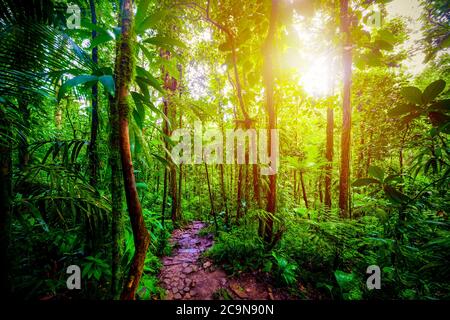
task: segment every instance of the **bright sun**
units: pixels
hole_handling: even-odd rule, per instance
[[[333,93],[333,81],[332,58],[326,55],[322,55],[312,59],[307,68],[299,71],[300,78],[299,83],[309,95],[316,97],[322,97],[334,94]]]
[[[316,97],[325,97],[333,94],[334,84],[335,79],[333,67],[334,65],[333,52],[329,50],[327,42],[323,37],[322,31],[320,27],[323,18],[319,15],[312,20],[312,25],[306,26],[300,17],[292,26],[293,36],[298,38],[299,48],[287,52],[285,58],[285,62],[290,67],[295,69],[299,79],[298,83],[308,95]]]

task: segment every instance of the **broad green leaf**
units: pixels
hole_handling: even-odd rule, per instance
[[[409,201],[410,199],[409,197],[397,190],[391,186],[387,185],[384,185],[383,189],[389,200],[390,200],[395,203],[405,203]]]
[[[382,40],[387,42],[392,45],[397,41],[396,37],[388,30],[384,29],[379,31],[378,32],[378,37]]]
[[[422,96],[423,102],[426,103],[433,101],[445,88],[447,83],[443,80],[437,80],[428,85],[424,92]]]
[[[355,279],[355,277],[353,273],[347,273],[340,270],[336,270],[334,273],[336,280],[341,290],[346,291],[351,289],[354,283]]]
[[[430,106],[429,110],[432,111],[437,111],[441,112],[446,113],[450,111],[450,99],[446,99],[442,100],[436,101]]]
[[[58,100],[61,100],[64,96],[67,91],[76,86],[90,82],[93,82],[98,80],[98,76],[88,75],[79,75],[65,82],[61,87],[58,93]]]
[[[380,181],[376,179],[370,178],[360,178],[353,182],[352,185],[353,187],[357,187],[366,186],[372,184],[380,184]]]
[[[386,41],[382,40],[376,40],[374,44],[378,49],[383,50],[392,51],[394,47],[392,44]]]
[[[173,46],[183,48],[187,48],[185,44],[179,40],[177,39],[166,37],[158,36],[154,36],[156,37],[149,38],[144,40],[143,42],[151,44],[162,47],[168,49],[172,49]]]
[[[144,55],[150,63],[151,62],[154,60],[155,56],[155,55],[150,52],[143,44],[139,43],[139,46],[142,51]]]
[[[385,180],[384,179],[384,172],[380,167],[376,166],[370,166],[368,170],[369,175],[370,175],[375,178],[381,181]]]
[[[172,77],[178,80],[179,80],[179,75],[180,73],[176,65],[176,64],[175,60],[160,59],[159,63],[160,62],[163,65],[166,70],[170,75]]]
[[[107,33],[102,33],[97,35],[94,40],[91,40],[90,46],[90,50],[91,49],[107,42],[111,41],[115,39],[115,34],[110,31],[105,32]]]
[[[140,0],[137,9],[135,17],[135,25],[140,26],[144,19],[147,13],[150,1],[151,0]]]
[[[422,94],[421,90],[416,87],[409,86],[401,89],[401,92],[402,96],[410,102],[414,103],[415,104],[422,104]]]
[[[144,125],[144,120],[137,110],[133,110],[133,118],[136,123],[136,124],[140,130],[142,130]]]
[[[115,92],[115,85],[113,77],[110,75],[104,75],[99,77],[99,81],[100,81],[107,91],[111,96],[114,96]]]
[[[170,128],[170,122],[166,115],[160,110],[147,98],[143,95],[137,92],[131,92],[132,97],[136,105],[140,104],[148,106],[151,110],[157,114],[161,115],[164,120],[167,121],[167,122]]]
[[[416,106],[413,104],[402,104],[398,106],[397,106],[392,109],[388,111],[388,115],[392,117],[400,116],[410,112],[416,111],[418,110]]]
[[[163,11],[159,11],[152,13],[153,14],[147,16],[138,26],[136,23],[136,27],[135,30],[137,34],[141,34],[145,32],[146,30],[151,28],[157,25],[160,21],[166,17],[168,13],[166,10],[161,10]]]
[[[144,81],[162,93],[164,93],[164,91],[157,79],[149,72],[143,68],[139,66],[136,67],[136,72],[140,79]]]
[[[389,175],[389,177],[388,175],[384,181],[385,183],[396,182],[394,181],[401,182],[403,181],[403,177],[400,175]]]
[[[136,188],[141,189],[148,189],[148,185],[144,182],[137,182],[136,184]]]
[[[435,126],[437,127],[446,125],[447,124],[450,122],[450,116],[447,115],[440,112],[429,112],[428,115],[429,118],[431,123]]]

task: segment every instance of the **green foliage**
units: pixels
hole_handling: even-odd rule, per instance
[[[262,266],[264,255],[264,248],[263,241],[247,226],[232,229],[230,232],[220,232],[218,239],[212,248],[207,251],[207,256],[213,259],[218,263],[223,264],[224,268],[231,273],[235,273],[241,271],[255,270]]]
[[[272,252],[272,255],[275,260],[275,262],[276,278],[281,279],[282,283],[286,285],[294,285],[296,282],[296,273],[297,265],[294,263],[290,263],[285,257],[277,255],[276,252]]]

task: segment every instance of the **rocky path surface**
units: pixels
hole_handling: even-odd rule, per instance
[[[206,300],[223,298],[225,296],[231,299],[281,299],[285,298],[273,292],[271,288],[263,282],[256,280],[256,277],[249,275],[242,276],[237,279],[229,279],[223,270],[213,265],[212,261],[204,259],[200,259],[201,254],[213,245],[213,235],[208,235],[203,237],[199,236],[199,232],[205,225],[203,222],[195,221],[182,229],[178,229],[174,231],[170,240],[174,248],[172,256],[162,258],[163,266],[160,276],[161,284],[166,290],[166,299],[171,300]]]

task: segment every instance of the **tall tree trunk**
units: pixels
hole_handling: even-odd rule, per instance
[[[218,227],[217,218],[214,206],[214,201],[212,192],[211,187],[211,183],[209,178],[208,167],[208,166],[205,161],[204,163],[207,181],[208,191],[210,200],[211,208],[211,214],[213,215],[215,226],[216,234],[218,231]]]
[[[320,175],[318,181],[318,186],[319,200],[321,206],[323,203],[323,199],[322,182],[322,175]]]
[[[121,267],[121,262],[124,250],[124,222],[123,199],[123,178],[121,164],[120,141],[120,134],[119,130],[120,124],[119,118],[118,103],[116,98],[108,94],[110,131],[110,153],[109,158],[111,169],[111,196],[112,218],[112,238],[113,242],[112,253],[112,270],[111,291],[113,299],[119,299],[122,289],[123,284],[124,272]],[[114,77],[116,82],[120,45],[117,41],[115,51],[116,55],[115,60],[115,72]],[[121,22],[121,17],[119,16],[119,22],[119,26]]]
[[[229,227],[229,215],[227,199],[225,184],[224,177],[224,168],[223,164],[219,164],[220,176],[221,188],[223,200],[223,203],[225,211],[225,216],[224,221],[226,226]]]
[[[236,220],[236,224],[238,224],[240,219],[242,215],[242,190],[243,170],[243,165],[237,165],[238,175],[237,182],[237,199]]]
[[[120,267],[120,263],[123,255],[124,247],[124,238],[123,234],[124,224],[124,217],[122,200],[123,198],[123,180],[121,167],[120,152],[119,127],[119,119],[116,101],[110,95],[110,121],[111,125],[110,142],[110,155],[111,177],[111,189],[112,211],[112,236],[113,240],[112,257],[112,277],[111,286],[113,299],[118,299],[120,295],[120,291],[122,287],[123,273]]]
[[[364,172],[364,160],[365,140],[365,125],[363,120],[361,118],[360,123],[360,142],[358,155],[357,172],[357,178],[363,178]]]
[[[178,190],[177,199],[177,213],[178,219],[181,219],[181,215],[182,195],[182,187],[183,169],[183,165],[181,162],[179,165]],[[182,69],[182,65],[178,65],[179,75],[179,79],[180,83],[179,88],[179,96],[181,99],[182,93],[182,87],[181,83],[183,75]],[[183,113],[180,107],[179,122],[179,128],[182,128],[183,123],[182,122]]]
[[[304,202],[306,208],[309,209],[308,199],[307,198],[306,187],[304,181],[304,176],[302,171],[300,170],[299,174],[300,176],[300,181],[302,190],[302,194]]]
[[[92,106],[91,133],[90,141],[88,149],[89,158],[89,162],[90,180],[91,185],[96,186],[98,178],[98,172],[99,162],[97,146],[97,139],[99,122],[98,113],[98,84],[96,83],[92,88]],[[91,15],[91,21],[93,25],[97,25],[97,21],[96,10],[94,0],[89,0]],[[92,50],[92,60],[94,64],[98,64],[98,48],[96,45]],[[92,32],[92,40],[96,39],[96,32],[94,29]]]
[[[343,34],[345,40],[343,48],[343,80],[344,84],[343,95],[343,120],[341,142],[341,159],[339,204],[340,212],[340,216],[344,218],[349,216],[349,192],[350,164],[351,122],[351,104],[352,58],[352,49],[350,29],[349,2],[349,0],[341,0],[340,4],[341,26],[341,31]]]
[[[165,221],[165,216],[167,197],[167,189],[168,171],[166,165],[164,168],[164,174],[163,189],[163,193],[162,208],[161,219],[163,227],[164,227]]]
[[[297,172],[294,168],[293,173],[293,193],[294,203],[296,198],[296,193],[297,177]]]
[[[135,293],[138,287],[143,270],[146,254],[150,241],[150,237],[145,225],[136,185],[130,147],[129,130],[129,107],[128,103],[129,87],[133,68],[131,47],[132,43],[132,29],[133,15],[132,0],[123,0],[121,12],[122,16],[121,34],[118,65],[116,69],[116,98],[118,103],[119,121],[119,135],[122,167],[127,205],[134,237],[135,251],[125,285],[121,295],[121,299],[126,300],[131,300],[135,298]]]
[[[369,167],[371,166],[372,158],[372,147],[373,135],[373,131],[370,127],[369,129],[369,133],[367,141],[367,152],[366,169],[365,176],[368,176]]]
[[[265,86],[266,100],[266,105],[268,117],[268,144],[269,156],[272,157],[277,150],[272,150],[272,137],[271,130],[276,129],[276,115],[274,103],[274,83],[273,64],[274,54],[273,50],[275,45],[275,37],[278,14],[278,0],[272,0],[268,33],[264,45],[264,72],[263,77]],[[265,239],[267,242],[271,242],[273,237],[273,216],[276,212],[276,191],[277,193],[276,185],[277,175],[272,173],[269,177],[269,186],[267,196],[267,204],[266,211],[270,213],[270,214],[265,224]]]
[[[332,180],[333,156],[334,128],[334,112],[332,108],[327,108],[327,118],[326,141],[326,155],[327,163],[325,167],[325,209],[330,212],[332,205],[332,196],[331,192]]]
[[[165,123],[166,127],[166,135],[170,136],[174,128],[174,124],[176,123],[176,108],[175,104],[171,103],[171,98],[177,89],[178,85],[177,80],[173,77],[162,66],[162,71],[164,82],[164,87],[168,93],[168,96],[164,98],[164,109],[166,116],[170,121],[172,125],[172,129],[169,129],[167,122]],[[171,207],[171,217],[174,225],[176,225],[180,215],[178,202],[179,202],[178,196],[177,185],[177,174],[176,167],[174,163],[170,163],[169,170],[168,180],[169,186],[169,194],[172,200]],[[171,53],[167,50],[160,48],[160,56],[164,59],[170,60]],[[167,142],[166,145],[166,149],[170,151],[172,149]],[[170,159],[167,156],[166,159]]]

